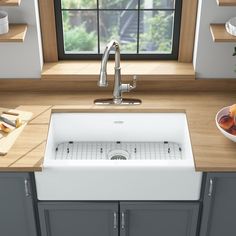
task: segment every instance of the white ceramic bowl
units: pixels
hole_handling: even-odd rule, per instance
[[[5,34],[9,32],[9,24],[7,23],[3,24],[0,24],[0,35],[3,34]]]
[[[228,115],[229,113],[230,106],[226,107],[225,107],[220,110],[216,115],[215,119],[216,125],[217,127],[224,136],[229,139],[233,141],[234,142],[236,142],[236,135],[233,135],[229,133],[222,128],[220,127],[219,122],[220,118],[225,115]]]
[[[0,11],[0,34],[4,34],[8,33],[9,29],[8,14],[8,13],[4,11]]]
[[[231,18],[229,21],[227,21],[225,25],[226,31],[230,34],[234,36],[236,36],[236,17]]]
[[[0,24],[8,23],[8,13],[5,11],[0,11]]]

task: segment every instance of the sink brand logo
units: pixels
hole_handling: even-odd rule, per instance
[[[115,124],[124,124],[124,121],[118,120],[113,122]]]

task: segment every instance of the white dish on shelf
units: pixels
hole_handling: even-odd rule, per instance
[[[229,21],[227,21],[225,25],[226,31],[230,34],[234,36],[236,36],[236,17],[231,18]]]
[[[234,142],[236,142],[236,135],[233,135],[227,132],[227,131],[220,127],[219,122],[221,117],[222,117],[229,114],[229,112],[230,106],[229,106],[222,108],[216,115],[215,119],[216,125],[217,127],[224,136]]]
[[[8,33],[9,29],[8,13],[4,11],[0,11],[0,34],[4,34]]]

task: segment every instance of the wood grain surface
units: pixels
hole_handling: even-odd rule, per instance
[[[0,6],[19,6],[21,2],[21,0],[0,0]]]
[[[195,163],[195,167],[197,171],[227,172],[236,171],[236,144],[224,137],[218,130],[215,124],[215,116],[218,110],[225,106],[236,103],[236,96],[235,92],[172,92],[162,92],[161,91],[154,93],[130,93],[125,95],[125,97],[134,97],[142,99],[143,104],[139,106],[119,107],[95,106],[92,101],[96,98],[110,97],[112,93],[84,93],[80,92],[60,93],[19,93],[12,95],[12,93],[0,93],[0,106],[15,108],[21,104],[25,104],[20,108],[22,109],[34,112],[36,115],[25,129],[7,156],[0,159],[0,171],[38,171],[42,170],[42,162],[43,160],[51,109],[55,112],[75,111],[90,112],[96,111],[103,112],[123,111],[128,112],[164,112],[162,111],[174,112],[179,111],[186,112],[188,121]]]
[[[211,24],[210,27],[211,32],[212,36],[214,42],[236,42],[236,36],[234,36],[228,33],[225,28],[225,24]]]
[[[22,132],[27,125],[28,121],[30,120],[33,115],[32,112],[25,111],[16,109],[8,109],[2,111],[6,111],[16,113],[18,114],[18,117],[7,114],[2,114],[3,117],[6,118],[14,123],[15,123],[16,118],[19,118],[21,121],[21,126],[17,128],[12,126],[11,128],[11,132],[7,134],[1,131],[0,132],[0,133],[4,137],[0,138],[0,156],[5,156],[11,148]],[[0,107],[0,112],[2,109]],[[1,115],[1,111],[0,113]]]
[[[192,63],[185,63],[174,61],[122,61],[121,64],[122,77],[125,79],[130,78],[134,75],[140,76],[140,79],[152,80],[156,81],[157,79],[162,80],[171,80],[171,81],[180,79],[183,80],[195,80],[195,72]],[[99,76],[101,61],[88,61],[84,60],[82,61],[61,61],[54,63],[44,63],[42,74],[42,79],[51,80],[55,80],[78,81],[78,77],[86,81],[97,81]],[[114,61],[108,61],[107,72],[108,76],[113,79],[114,75]]]
[[[218,5],[221,6],[236,6],[236,0],[216,0]]]
[[[5,34],[0,35],[0,42],[13,43],[19,42],[20,43],[24,41],[26,35],[27,29],[28,28],[27,24],[10,24],[9,27],[9,32]]]

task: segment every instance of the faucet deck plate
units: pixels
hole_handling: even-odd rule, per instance
[[[139,99],[126,99],[124,98],[120,100],[116,100],[111,98],[109,100],[109,98],[107,99],[96,99],[94,102],[94,104],[99,105],[139,105],[143,102]]]

